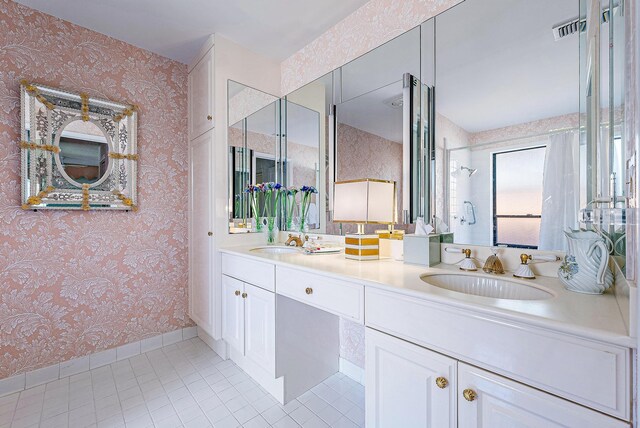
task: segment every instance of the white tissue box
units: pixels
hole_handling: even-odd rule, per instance
[[[405,235],[403,242],[404,262],[406,263],[422,265],[431,267],[440,263],[441,261],[440,248],[440,238],[438,234],[426,235],[428,236],[411,234],[412,235]]]

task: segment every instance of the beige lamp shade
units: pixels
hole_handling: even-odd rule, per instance
[[[395,220],[395,211],[396,201],[395,182],[370,179],[362,179],[334,183],[334,206],[333,221],[338,223],[385,224],[393,224]]]

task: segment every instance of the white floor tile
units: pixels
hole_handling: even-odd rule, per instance
[[[0,396],[0,428],[43,427],[61,428],[76,427],[177,428],[240,427],[254,428],[279,427],[360,427],[364,425],[364,388],[342,374],[336,374],[300,397],[282,406],[230,360],[224,361],[197,337],[159,347],[159,339],[153,338],[143,346],[144,340],[139,343],[141,354],[125,357],[129,352],[137,353],[137,347],[102,352],[93,356],[64,363],[59,366],[60,379],[52,379],[54,370],[44,371],[31,378],[31,382],[49,382],[10,395]],[[176,331],[157,337],[170,343],[178,337]],[[9,390],[10,384],[0,382],[0,391]],[[192,331],[176,330],[183,335],[190,335]],[[17,387],[23,387],[18,376]]]

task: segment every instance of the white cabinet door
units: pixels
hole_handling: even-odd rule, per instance
[[[213,336],[214,263],[213,256],[214,249],[213,226],[213,173],[212,166],[213,132],[202,135],[189,143],[189,232],[190,236],[189,245],[189,315],[204,331]]]
[[[483,370],[459,362],[458,367],[458,415],[460,428],[474,428],[478,427],[493,428],[569,427],[592,428],[628,428],[629,424],[557,397]]]
[[[188,77],[189,95],[189,131],[190,139],[194,139],[210,129],[215,125],[213,119],[214,109],[213,76],[214,69],[213,58],[213,47],[196,65],[190,72]]]
[[[232,347],[244,355],[244,339],[245,333],[244,318],[244,301],[243,297],[244,289],[244,283],[234,278],[222,274],[222,338]]]
[[[245,328],[245,356],[262,367],[270,373],[275,375],[275,294],[255,286],[245,283],[245,318],[244,322]]]
[[[456,360],[366,327],[366,413],[366,424],[367,428],[424,427],[440,428],[456,427]]]

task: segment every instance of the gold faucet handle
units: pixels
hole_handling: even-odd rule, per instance
[[[522,253],[520,256],[521,264],[527,265],[528,261],[532,259],[532,257],[533,256]]]
[[[470,258],[471,254],[471,249],[462,249],[461,253],[462,251],[463,255],[464,253],[466,258]]]

